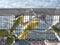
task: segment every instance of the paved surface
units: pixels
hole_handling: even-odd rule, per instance
[[[27,45],[60,45],[60,42],[50,41],[44,40],[46,41],[27,41],[29,42],[25,44]],[[20,45],[17,43],[15,44],[13,45]],[[23,43],[23,45],[24,45],[24,44]]]
[[[34,15],[33,11],[34,12],[35,12],[36,15],[42,15],[40,14],[47,15],[60,15],[60,8],[56,9],[58,8],[32,8],[34,10],[31,10],[31,8],[24,8],[22,9],[23,8],[17,9],[19,8],[15,9],[14,8],[12,9],[0,9],[0,15],[8,15],[6,16],[14,15],[18,15],[22,14],[27,15]]]

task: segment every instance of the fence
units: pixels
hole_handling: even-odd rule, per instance
[[[29,32],[27,39],[55,39],[56,38],[54,34],[49,30],[48,30],[48,28],[52,25],[53,21],[54,23],[57,22],[59,23],[59,18],[60,16],[59,15],[55,16],[51,15],[52,16],[47,15],[45,18],[45,20],[37,20],[39,23],[39,25],[34,29]],[[13,17],[15,16],[11,15],[13,16],[0,16],[0,29],[10,29],[13,24]],[[19,25],[15,30],[15,34],[19,35],[19,33],[21,33],[23,25]],[[33,16],[24,16],[25,20],[24,18],[24,22],[31,21],[32,17],[35,17]],[[45,32],[47,30],[49,31]],[[56,24],[58,25],[60,24]],[[46,22],[45,23],[45,21],[46,21]],[[58,27],[59,27],[60,26],[58,26]]]

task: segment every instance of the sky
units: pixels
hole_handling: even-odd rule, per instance
[[[60,7],[60,0],[0,0],[0,8],[55,8]]]

